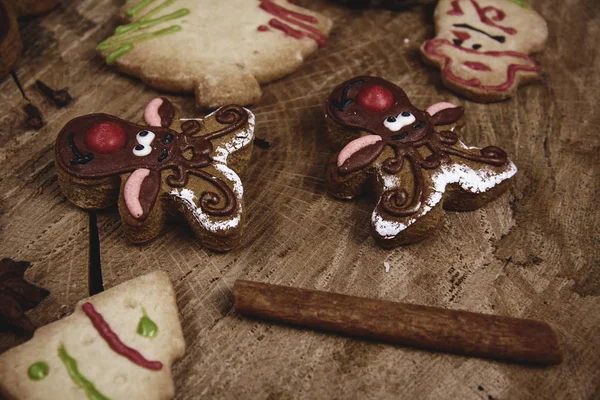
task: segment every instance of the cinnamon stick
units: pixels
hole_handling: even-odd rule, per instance
[[[538,321],[417,305],[357,297],[340,294],[238,280],[233,289],[235,308],[241,315],[302,326],[396,344],[437,351],[542,365],[557,364],[562,361],[562,355],[556,336],[548,324]]]

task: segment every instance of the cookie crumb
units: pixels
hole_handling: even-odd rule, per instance
[[[388,262],[384,262],[384,264],[385,272],[388,273],[390,272],[390,268],[391,268],[390,264]]]

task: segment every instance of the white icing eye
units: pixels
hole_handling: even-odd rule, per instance
[[[415,117],[410,113],[405,111],[401,113],[396,117],[392,116],[388,117],[384,122],[384,126],[390,130],[394,132],[398,131],[404,127],[411,124],[415,122]]]
[[[134,147],[133,152],[134,155],[140,157],[145,156],[151,153],[152,149],[153,148],[149,145],[148,145],[139,144]]]
[[[153,132],[146,130],[142,131],[140,131],[136,136],[136,138],[137,142],[145,146],[150,146],[155,137],[155,135]]]

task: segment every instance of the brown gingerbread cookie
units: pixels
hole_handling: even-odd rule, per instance
[[[382,247],[392,247],[416,242],[425,238],[438,224],[444,210],[473,210],[496,198],[507,189],[507,184],[518,170],[502,149],[492,146],[481,148],[467,146],[459,139],[457,132],[464,123],[464,109],[449,103],[437,103],[424,110],[414,107],[402,89],[390,82],[378,77],[362,76],[346,81],[333,90],[326,104],[326,116],[329,128],[328,139],[332,146],[339,151],[328,168],[327,178],[329,193],[336,198],[350,199],[370,189],[377,194],[377,204],[372,214],[371,229],[375,239]]]
[[[243,224],[243,188],[239,175],[244,171],[251,155],[255,117],[249,110],[235,105],[225,106],[204,118],[180,118],[173,105],[166,98],[156,98],[149,103],[144,112],[145,127],[105,114],[92,114],[70,120],[60,132],[56,141],[55,154],[60,186],[70,201],[84,209],[100,209],[118,203],[125,234],[132,242],[145,242],[157,236],[167,220],[181,215],[208,248],[220,251],[228,251],[240,242]]]

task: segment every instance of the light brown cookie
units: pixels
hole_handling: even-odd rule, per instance
[[[38,329],[31,340],[0,355],[0,394],[8,399],[44,400],[51,398],[64,400],[77,399],[171,399],[175,393],[171,371],[172,364],[185,353],[185,344],[178,316],[178,310],[171,281],[164,272],[154,272],[129,281],[78,303],[72,315]]]
[[[346,81],[333,90],[326,104],[326,115],[329,128],[328,139],[332,146],[339,151],[328,168],[327,179],[330,194],[336,198],[351,199],[364,192],[371,191],[376,194],[377,204],[371,217],[371,232],[377,243],[386,248],[413,243],[426,238],[438,224],[443,214],[443,209],[464,211],[477,209],[502,194],[517,170],[501,148],[491,146],[483,148],[466,146],[458,137],[457,132],[464,123],[464,109],[449,103],[436,103],[424,111],[415,107],[401,88],[381,78],[362,76]]]
[[[249,110],[235,105],[225,106],[205,118],[180,118],[173,105],[166,98],[156,98],[149,103],[143,113],[147,126],[134,124],[106,114],[93,114],[77,118],[67,123],[58,136],[55,147],[55,154],[60,186],[69,200],[78,206],[87,209],[102,209],[118,202],[124,233],[133,242],[146,242],[157,236],[166,222],[177,217],[183,217],[205,245],[213,250],[228,251],[239,243],[243,228],[243,186],[240,178],[251,156],[254,133],[254,116]]]
[[[422,44],[421,53],[427,63],[440,69],[444,85],[470,99],[481,102],[491,102],[500,101],[513,96],[518,87],[540,77],[540,66],[529,54],[541,51],[545,46],[548,35],[546,21],[523,0],[440,0],[436,8],[434,17],[436,32],[436,37]]]
[[[261,95],[260,85],[276,80],[297,70],[305,58],[316,51],[319,45],[324,45],[333,23],[324,16],[295,5],[286,0],[263,0],[259,1],[237,0],[220,1],[202,0],[139,0],[126,3],[121,14],[124,25],[116,27],[115,34],[98,45],[99,52],[120,71],[138,77],[148,85],[158,89],[179,92],[194,92],[198,106],[205,108],[213,108],[232,103],[246,105],[257,101]]]

